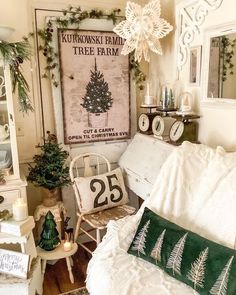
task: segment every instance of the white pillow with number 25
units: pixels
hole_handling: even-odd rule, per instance
[[[74,180],[76,184],[79,192],[81,204],[81,213],[85,214],[97,212],[102,210],[120,205],[126,204],[128,201],[128,195],[125,188],[122,172],[120,168],[115,169],[115,170],[102,174],[90,177],[79,177]]]

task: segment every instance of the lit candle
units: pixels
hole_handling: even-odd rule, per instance
[[[68,241],[64,241],[63,247],[65,252],[70,251],[72,248],[72,242]]]
[[[16,200],[13,204],[13,217],[16,221],[20,221],[25,220],[28,216],[27,204],[26,203],[23,198],[20,197],[16,199]]]

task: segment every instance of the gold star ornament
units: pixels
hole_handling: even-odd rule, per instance
[[[140,62],[143,56],[146,61],[150,62],[150,50],[158,54],[162,55],[162,50],[161,45],[159,40],[168,34],[174,28],[166,21],[160,17],[161,13],[160,0],[152,0],[143,7],[135,3],[127,1],[126,12],[126,19],[118,24],[113,30],[118,35],[126,40],[121,52],[121,54],[126,55],[135,50],[135,60]]]

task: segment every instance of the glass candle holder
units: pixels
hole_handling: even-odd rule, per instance
[[[179,112],[183,114],[189,114],[193,113],[193,97],[191,93],[187,92],[183,92],[180,96],[179,101],[180,105],[179,106]]]
[[[160,106],[164,109],[172,108],[175,107],[175,103],[174,98],[173,91],[170,84],[169,83],[165,83],[167,84],[162,85],[161,98],[160,102]]]

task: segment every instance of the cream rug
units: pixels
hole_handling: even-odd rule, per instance
[[[86,288],[84,287],[82,288],[81,288],[74,290],[64,293],[58,294],[61,295],[89,295],[89,294]]]

